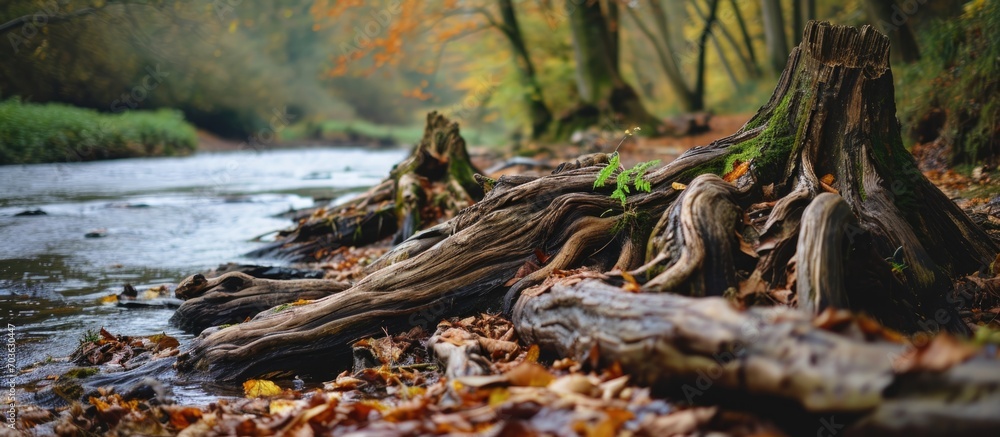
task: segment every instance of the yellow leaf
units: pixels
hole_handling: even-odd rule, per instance
[[[243,383],[244,392],[247,397],[252,398],[266,397],[278,395],[282,392],[281,388],[271,381],[251,379]]]
[[[491,391],[490,393],[488,402],[489,406],[494,407],[498,406],[505,402],[510,396],[509,391],[505,388],[498,388]]]
[[[732,171],[723,176],[723,179],[727,182],[734,182],[742,176],[749,170],[750,162],[746,161],[747,162],[740,162],[738,165],[734,162],[734,167]]]
[[[537,362],[540,354],[540,350],[538,345],[533,344],[529,348],[526,354],[524,361],[529,362]]]
[[[269,405],[269,413],[272,415],[281,414],[292,410],[296,408],[298,404],[297,401],[284,399],[276,399],[271,401]]]
[[[238,20],[233,19],[230,23],[228,29],[229,33],[235,33],[238,28]]]
[[[672,188],[677,191],[681,191],[687,188],[687,185],[677,182],[673,182],[671,185]]]
[[[102,304],[112,304],[118,302],[118,296],[116,295],[110,295],[102,297],[98,301]]]

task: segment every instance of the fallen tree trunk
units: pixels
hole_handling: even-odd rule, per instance
[[[343,246],[364,246],[394,235],[393,244],[403,241],[419,230],[451,217],[462,209],[483,197],[483,190],[473,177],[478,172],[471,162],[457,124],[432,111],[428,116],[424,135],[409,157],[395,166],[387,179],[357,198],[330,210],[322,209],[311,216],[300,221],[294,229],[278,233],[276,241],[251,252],[248,256],[312,262],[327,260],[333,251]]]
[[[763,380],[735,384],[733,389],[764,392],[811,407],[851,409],[864,404],[867,412],[888,398],[876,392],[897,380],[886,368],[851,361],[880,358],[902,346],[869,346],[848,338],[834,338],[804,321],[830,304],[866,313],[889,326],[907,332],[965,329],[946,296],[954,276],[973,272],[992,261],[998,249],[962,212],[920,174],[900,139],[894,108],[887,39],[868,26],[859,29],[812,22],[807,26],[802,44],[794,50],[772,98],[737,134],[689,151],[670,164],[649,174],[650,191],[632,190],[623,204],[609,197],[610,188],[595,189],[593,184],[610,159],[606,154],[589,155],[561,166],[549,177],[500,177],[482,200],[446,222],[413,235],[371,266],[371,274],[347,291],[278,313],[263,312],[247,323],[222,330],[207,330],[177,362],[182,370],[200,369],[223,381],[284,374],[326,377],[351,363],[349,343],[377,333],[382,329],[399,330],[453,316],[500,307],[504,295],[509,308],[523,291],[564,270],[585,267],[608,274],[605,280],[649,295],[638,299],[607,300],[609,317],[580,318],[578,323],[614,336],[643,331],[622,323],[662,323],[645,319],[643,307],[667,298],[660,293],[726,297],[739,308],[760,302],[804,307],[793,323],[776,325],[760,341]],[[703,337],[664,336],[665,350],[681,361],[700,362],[703,353],[722,350],[733,326],[723,318],[743,317],[716,298],[701,304]],[[542,341],[543,315],[533,315],[529,299],[516,314],[524,336]],[[803,347],[812,352],[809,337],[840,346],[821,356],[783,349]],[[626,352],[600,351],[602,361],[641,360],[642,348]],[[542,342],[553,353],[571,353],[562,339],[577,338],[570,332]],[[857,371],[859,380],[843,384],[818,379],[836,377],[841,371]],[[777,373],[787,364],[800,375],[786,380]],[[853,389],[849,402],[836,393],[841,389]],[[639,314],[637,321],[625,321],[630,314]],[[957,386],[984,382],[966,380]],[[819,362],[823,355],[834,363]]]
[[[854,430],[900,433],[916,430],[931,434],[981,432],[1000,427],[1000,378],[996,357],[980,356],[966,362],[973,350],[938,348],[931,352],[948,367],[932,369],[915,346],[888,341],[871,332],[852,336],[817,328],[808,314],[784,308],[755,308],[741,313],[723,298],[694,299],[673,294],[632,294],[597,280],[570,278],[528,291],[519,301],[512,318],[521,340],[563,356],[604,365],[617,363],[640,384],[664,387],[689,402],[724,401],[730,396],[753,397],[757,408],[770,404],[775,414],[790,400],[809,413],[841,413],[841,424],[850,416],[867,416]],[[927,421],[932,405],[934,421]]]

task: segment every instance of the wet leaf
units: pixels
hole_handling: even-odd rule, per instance
[[[105,296],[99,299],[99,303],[104,304],[113,304],[118,302],[118,296],[114,294],[106,296]]]

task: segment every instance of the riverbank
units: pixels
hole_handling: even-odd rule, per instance
[[[151,111],[131,111],[119,114],[107,114],[88,109],[59,104],[38,104],[24,103],[17,99],[0,102],[0,165],[54,162],[74,162],[152,156],[182,156],[194,152],[197,145],[195,130],[178,111],[163,110]]]

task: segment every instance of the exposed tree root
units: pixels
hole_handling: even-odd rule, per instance
[[[207,330],[179,360],[179,368],[204,370],[217,379],[238,380],[264,375],[328,376],[350,363],[349,343],[383,329],[404,330],[452,316],[519,303],[513,317],[523,337],[540,342],[549,352],[618,363],[647,383],[691,381],[698,370],[715,364],[712,354],[733,353],[737,360],[723,366],[719,387],[794,401],[810,411],[846,411],[864,415],[894,405],[921,407],[939,390],[964,396],[946,406],[997,399],[996,373],[966,376],[959,370],[974,363],[947,365],[932,387],[903,384],[904,394],[891,392],[904,377],[892,371],[889,358],[905,350],[901,344],[867,341],[827,332],[808,323],[811,316],[831,306],[863,311],[889,327],[907,332],[945,328],[960,332],[964,329],[946,296],[953,277],[974,272],[992,261],[998,250],[991,240],[921,174],[899,139],[888,60],[888,40],[869,26],[858,29],[813,22],[807,27],[802,44],[794,50],[771,100],[736,134],[689,151],[670,164],[649,174],[651,192],[632,191],[623,206],[609,197],[610,188],[594,190],[593,183],[608,161],[607,155],[587,155],[542,178],[520,176],[499,178],[485,197],[448,221],[412,235],[371,266],[371,273],[349,290],[283,312],[262,312],[250,322],[222,330]],[[589,267],[605,282],[565,284],[541,295],[520,293],[565,270]],[[761,301],[802,306],[802,310],[740,313],[729,305],[740,307]],[[995,419],[977,414],[968,426],[995,425]],[[745,343],[745,359],[734,354],[735,341]],[[642,294],[629,294],[606,283],[621,284]],[[745,323],[758,333],[752,340],[741,330]],[[921,418],[912,415],[898,420],[903,427]],[[940,411],[958,419],[960,409]],[[679,297],[724,295],[731,299]],[[757,314],[777,314],[773,320],[761,320]]]
[[[198,333],[211,326],[240,323],[262,311],[284,304],[289,304],[302,300],[314,300],[351,288],[349,283],[318,279],[276,280],[256,278],[239,272],[231,272],[208,280],[201,274],[194,275],[181,282],[175,292],[177,297],[185,300],[171,318],[170,322],[174,325],[186,330]]]

